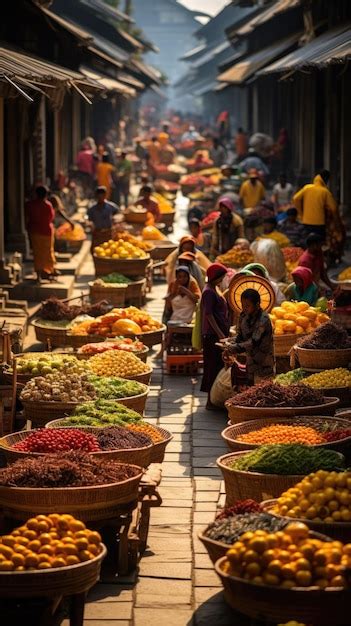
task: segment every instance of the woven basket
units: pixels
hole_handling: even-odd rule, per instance
[[[146,278],[139,278],[128,283],[126,292],[125,297],[126,301],[137,299],[141,299],[145,295],[146,291]]]
[[[287,417],[313,415],[319,415],[323,414],[328,415],[334,415],[339,402],[338,398],[325,396],[325,404],[319,405],[296,407],[247,407],[229,404],[229,400],[225,403],[231,423],[234,424],[249,420],[269,417],[273,416],[282,417]]]
[[[351,597],[351,590],[338,588],[323,590],[316,587],[289,589],[256,584],[236,577],[230,576],[223,571],[223,567],[226,561],[226,556],[216,561],[215,570],[223,583],[225,599],[233,609],[256,620],[272,623],[285,623],[293,619],[306,624],[318,624],[318,626],[333,626],[344,624],[349,612]]]
[[[254,472],[242,471],[229,468],[229,464],[243,455],[248,454],[245,452],[237,452],[224,455],[218,458],[216,462],[224,477],[226,496],[226,506],[231,506],[238,500],[252,499],[258,502],[271,498],[275,498],[301,480],[305,476],[299,475],[286,475],[264,474]]]
[[[70,596],[78,594],[85,593],[97,583],[100,577],[101,564],[107,553],[106,547],[102,545],[102,553],[90,561],[83,562],[75,565],[51,569],[14,572],[0,572],[0,596],[7,598],[19,598],[23,599],[28,598],[60,596]]]
[[[40,325],[40,320],[35,320],[31,323],[34,326],[35,330],[36,339],[41,342],[47,345],[49,341],[52,347],[64,347],[68,344],[66,343],[67,329],[65,328],[49,328],[45,326]]]
[[[152,259],[159,261],[164,261],[167,257],[170,254],[177,248],[176,244],[168,241],[154,241],[154,248],[150,254]]]
[[[151,378],[153,369],[150,365],[149,369],[145,373],[137,374],[129,376],[125,376],[124,378],[145,384],[145,385],[149,385]]]
[[[28,401],[22,401],[24,409],[24,416],[26,420],[30,420],[35,426],[44,426],[49,421],[53,419],[59,419],[71,414],[79,404],[78,402],[66,402],[68,403],[59,402]]]
[[[173,212],[161,213],[161,222],[162,222],[167,226],[165,227],[170,228],[173,226],[175,219],[176,211],[174,210]]]
[[[291,334],[284,334],[282,335],[274,335],[274,352],[275,356],[288,356],[290,351],[296,343],[297,338],[300,338],[306,335],[300,334],[302,335]]]
[[[173,435],[168,431],[158,426],[154,426],[162,436],[163,440],[157,443],[153,443],[153,449],[151,455],[151,463],[162,463],[164,459],[166,448],[167,446],[173,438]]]
[[[102,300],[106,300],[116,307],[123,307],[125,304],[125,296],[127,289],[127,284],[116,284],[113,286],[106,283],[106,286],[99,285],[89,282],[90,294],[90,298],[93,303],[98,302]]]
[[[217,560],[225,556],[227,551],[230,547],[230,545],[208,538],[204,533],[200,532],[198,534],[198,538],[204,545],[213,564],[215,564]]]
[[[323,370],[324,369],[332,369],[338,367],[348,367],[349,363],[351,363],[351,348],[342,349],[322,350],[308,349],[297,346],[296,345],[295,350],[301,367],[309,369],[310,368]]]
[[[259,430],[266,426],[274,424],[279,424],[295,426],[300,425],[308,426],[313,428],[321,426],[329,426],[340,429],[350,429],[350,423],[346,420],[337,417],[313,416],[303,416],[300,418],[284,418],[274,417],[255,420],[251,420],[234,425],[228,427],[222,431],[221,436],[227,444],[230,450],[235,452],[242,451],[250,451],[259,447],[259,444],[251,444],[239,440],[238,437],[249,432]],[[351,437],[344,438],[346,439],[310,446],[313,448],[326,448],[335,450],[344,453],[351,448]]]
[[[345,543],[349,543],[351,540],[351,522],[337,522],[333,523],[315,522],[308,519],[300,519],[296,518],[292,519],[287,517],[281,516],[272,512],[272,510],[275,504],[276,500],[267,500],[263,502],[263,507],[266,512],[275,517],[289,521],[297,521],[302,522],[308,526],[313,531],[324,534],[333,539]]]
[[[119,505],[138,500],[138,487],[143,474],[141,467],[132,466],[139,470],[135,476],[120,482],[95,486],[52,488],[29,488],[0,486],[0,505],[6,517],[17,519],[21,521],[40,514],[59,513],[66,513],[71,514],[85,522],[103,520],[108,518],[107,512],[115,510]]]
[[[110,273],[117,272],[128,277],[134,277],[145,276],[146,269],[150,261],[150,256],[148,253],[145,258],[135,259],[121,259],[103,258],[93,255],[96,276],[104,276]]]
[[[129,212],[125,212],[124,214],[124,218],[127,223],[132,224],[145,224],[147,220],[147,211],[143,212],[135,212],[131,211]]]
[[[116,402],[120,403],[129,408],[134,410],[142,415],[143,415],[149,391],[149,387],[145,386],[146,390],[142,393],[134,396],[123,398],[116,398]]]
[[[99,452],[89,453],[100,460],[114,460],[123,463],[136,465],[143,468],[148,467],[151,461],[151,456],[153,444],[137,448],[106,450]],[[4,436],[0,440],[0,448],[10,464],[18,459],[40,457],[44,455],[44,453],[18,451],[13,449],[12,446],[25,439],[33,433],[33,430],[21,431]],[[88,433],[96,433],[97,429],[93,427],[81,427],[78,429]],[[71,429],[77,430],[77,428],[71,426]]]

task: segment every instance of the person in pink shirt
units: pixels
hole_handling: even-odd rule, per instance
[[[88,193],[92,188],[95,175],[95,154],[89,143],[85,141],[82,145],[81,150],[77,153],[76,163],[80,179],[82,183],[85,192]]]

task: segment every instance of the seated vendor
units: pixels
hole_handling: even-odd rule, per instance
[[[166,299],[166,313],[168,320],[186,324],[191,323],[195,310],[196,304],[202,295],[196,280],[191,275],[188,267],[182,265],[176,268],[176,278],[169,286],[169,290]]]
[[[304,267],[299,267],[299,266],[292,271],[293,283],[290,284],[286,291],[286,297],[288,300],[303,301],[307,303],[311,306],[315,305],[318,298],[318,287],[313,280],[313,275],[311,269]]]

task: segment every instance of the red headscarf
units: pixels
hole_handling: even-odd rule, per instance
[[[219,198],[218,202],[218,206],[222,205],[226,207],[229,211],[233,212],[235,210],[235,206],[234,203],[231,198],[230,198],[226,196],[223,196]]]
[[[293,270],[292,273],[292,277],[299,277],[303,282],[303,291],[305,291],[313,282],[313,275],[312,270],[306,267],[299,266]]]
[[[219,278],[227,273],[227,269],[223,264],[219,263],[212,263],[207,269],[207,277],[210,282]]]

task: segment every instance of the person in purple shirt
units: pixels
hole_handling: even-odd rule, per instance
[[[208,398],[206,407],[209,411],[217,407],[213,406],[210,400],[210,394],[212,386],[219,372],[223,368],[222,351],[216,344],[219,340],[228,337],[230,326],[228,305],[224,297],[218,287],[227,272],[227,268],[219,263],[212,263],[207,270],[207,277],[208,281],[203,291],[201,301],[201,328],[203,352],[204,370],[201,387],[201,391],[208,392]]]

